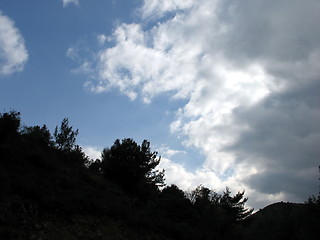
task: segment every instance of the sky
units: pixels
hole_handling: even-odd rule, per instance
[[[201,184],[221,193],[227,185],[233,192],[245,190],[249,206],[258,209],[276,201],[304,202],[310,195],[317,195],[319,190],[320,140],[320,0],[245,0],[40,0],[0,0],[0,112],[14,110],[21,112],[22,123],[29,126],[46,124],[51,131],[66,117],[74,128],[79,130],[77,142],[92,159],[100,158],[101,149],[111,146],[116,139],[132,138],[140,144],[144,138],[150,141],[153,150],[158,152],[162,160],[159,167],[166,169],[166,184],[175,184],[185,190],[190,190]]]

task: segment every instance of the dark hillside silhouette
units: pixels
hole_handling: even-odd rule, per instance
[[[243,235],[244,239],[252,240],[287,239],[293,240],[312,239],[318,239],[320,231],[320,209],[318,205],[288,203],[280,202],[268,206],[251,216],[245,221]]]
[[[245,207],[247,199],[242,191],[232,195],[228,188],[220,194],[201,185],[192,191],[184,192],[175,185],[165,186],[164,172],[156,169],[161,159],[156,152],[151,151],[150,142],[145,139],[140,146],[132,139],[116,140],[112,147],[103,149],[101,160],[91,161],[76,143],[78,131],[69,126],[69,121],[66,117],[52,135],[46,126],[20,126],[20,113],[15,111],[0,114],[0,239],[121,239],[159,239],[168,240],[243,239],[276,239],[309,239],[319,232],[319,198],[310,198],[306,204],[283,204],[271,206],[252,215],[252,210]]]

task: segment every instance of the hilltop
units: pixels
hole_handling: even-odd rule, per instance
[[[269,205],[246,219],[243,225],[243,239],[253,240],[286,239],[317,239],[320,232],[320,210],[319,206],[312,204],[290,203],[279,202]]]

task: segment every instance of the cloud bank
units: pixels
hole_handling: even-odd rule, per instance
[[[204,164],[192,172],[168,159],[164,163],[167,169],[167,180],[172,181],[186,188],[194,183],[206,183],[219,190],[227,184],[233,189],[247,189],[252,205],[259,206],[278,200],[303,201],[308,195],[317,193],[317,172],[320,156],[319,144],[320,140],[320,44],[320,30],[318,26],[320,19],[320,2],[316,0],[304,1],[273,0],[269,1],[233,1],[207,0],[187,1],[171,0],[163,1],[145,0],[140,10],[141,23],[120,24],[111,36],[104,37],[114,46],[102,48],[97,55],[97,65],[98,81],[86,83],[92,91],[101,92],[116,88],[133,100],[138,98],[147,103],[160,94],[168,94],[174,99],[185,99],[188,103],[177,110],[176,118],[170,127],[172,133],[183,138],[185,146],[196,147],[205,157]]]
[[[26,62],[28,59],[28,53],[24,44],[24,40],[19,31],[15,26],[13,21],[9,17],[5,16],[0,10],[0,75],[9,75],[15,72],[22,71]]]

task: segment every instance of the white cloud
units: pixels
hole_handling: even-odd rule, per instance
[[[73,4],[76,6],[80,5],[79,4],[79,0],[62,0],[63,2],[63,7],[65,7],[70,4],[72,3]]]
[[[72,73],[81,73],[94,75],[94,71],[92,66],[92,62],[87,59],[82,57],[83,55],[83,51],[81,51],[82,47],[81,44],[78,46],[69,47],[66,52],[66,57],[67,57],[79,64],[80,66],[76,68],[71,70]]]
[[[69,47],[66,52],[66,56],[71,59],[78,62],[81,58],[79,55],[79,54],[76,48],[72,47]]]
[[[97,39],[99,43],[99,44],[103,45],[108,39],[108,37],[107,36],[103,34],[99,34],[97,37]]]
[[[145,24],[119,24],[111,37],[105,38],[114,42],[114,46],[102,49],[98,55],[98,82],[91,82],[91,89],[98,92],[116,88],[133,100],[140,97],[144,102],[149,102],[158,95],[169,92],[173,98],[184,98],[188,102],[178,110],[176,119],[171,125],[171,132],[183,137],[185,145],[195,147],[205,156],[204,164],[191,173],[172,161],[166,159],[167,178],[178,182],[183,186],[205,182],[233,187],[240,186],[246,189],[256,204],[276,199],[301,201],[316,190],[317,179],[312,169],[317,169],[320,153],[316,145],[320,139],[320,130],[318,124],[320,117],[319,95],[320,85],[320,42],[320,31],[318,27],[320,6],[320,2],[315,0],[305,1],[244,1],[211,1],[207,0],[189,1],[159,1],[145,0],[142,8],[142,17],[157,16],[162,20],[151,28],[144,29]],[[300,183],[304,187],[296,187]]]
[[[22,71],[26,62],[28,59],[28,54],[24,42],[24,40],[19,31],[15,26],[13,21],[9,17],[5,16],[0,10],[0,75],[7,75],[11,74],[15,72]]]
[[[89,158],[93,160],[100,159],[101,159],[101,155],[102,149],[101,151],[98,147],[88,146],[84,146],[86,147],[82,147],[82,148],[84,152]]]
[[[181,188],[186,191],[193,190],[197,186],[201,184],[216,190],[217,191],[222,191],[223,189],[220,179],[212,172],[207,170],[203,168],[197,170],[193,172],[188,171],[183,165],[175,163],[167,158],[162,158],[162,159],[158,167],[160,169],[165,169],[165,178],[167,185],[173,184],[177,185]]]
[[[114,87],[118,88],[125,94],[133,100],[140,94],[145,102],[149,102],[153,97],[159,94],[170,91],[176,91],[176,97],[186,97],[191,91],[193,87],[191,84],[195,72],[193,58],[197,57],[200,53],[194,48],[190,51],[191,46],[187,44],[182,45],[178,51],[166,51],[171,43],[167,43],[164,35],[162,42],[152,38],[153,34],[161,34],[162,28],[154,30],[156,32],[144,33],[139,24],[122,24],[114,31],[113,38],[116,43],[116,47],[106,49],[100,52],[99,57],[100,62],[99,71],[100,77],[104,81],[99,81],[97,85],[93,86],[91,90],[100,91],[108,90]],[[167,34],[165,28],[163,34]],[[177,58],[180,62],[176,62]]]
[[[183,150],[175,150],[170,148],[169,146],[165,145],[163,146],[162,146],[156,151],[162,156],[170,158],[173,156],[180,154],[186,154],[187,152]]]

